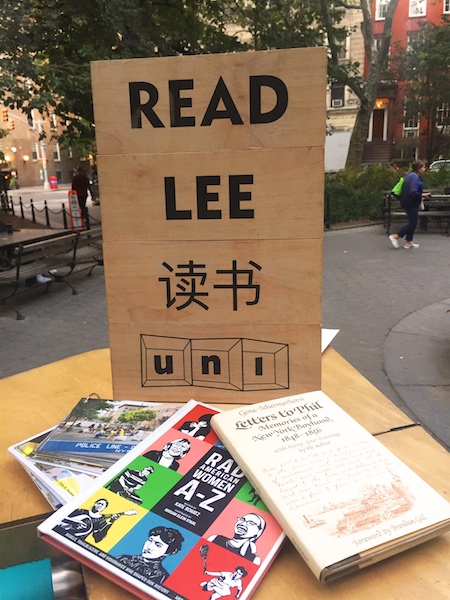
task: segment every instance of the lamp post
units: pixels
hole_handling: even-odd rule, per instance
[[[39,137],[39,141],[41,153],[42,165],[44,184],[44,190],[50,190],[50,185],[48,179],[47,167],[46,162],[46,150],[45,152],[46,147],[45,143],[42,137],[42,120],[38,120],[34,122],[36,122],[38,126]]]

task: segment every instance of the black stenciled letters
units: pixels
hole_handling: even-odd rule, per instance
[[[250,123],[253,124],[274,122],[282,117],[286,110],[288,105],[288,91],[283,81],[274,76],[266,75],[260,76],[250,76]],[[277,100],[274,107],[269,112],[261,113],[261,89],[263,86],[272,88],[276,94]]]
[[[241,209],[240,206],[241,201],[251,201],[251,191],[243,192],[239,189],[241,184],[253,184],[253,175],[250,174],[246,175],[230,175],[229,178],[230,213],[230,219],[236,219],[243,218],[254,219],[254,209]]]
[[[192,214],[190,210],[177,210],[176,206],[175,177],[164,177],[165,194],[166,214],[166,220],[188,220],[192,219]]]
[[[242,125],[243,123],[242,119],[238,111],[225,83],[221,77],[220,77],[213,94],[200,126],[210,126],[213,120],[218,119],[230,119],[233,125]],[[225,110],[218,111],[218,106],[221,99],[225,107]]]
[[[218,220],[222,219],[222,210],[209,208],[210,203],[219,201],[219,193],[214,191],[209,190],[210,186],[220,186],[222,178],[218,175],[205,175],[196,177],[196,191],[197,219],[202,220],[214,219]],[[249,174],[229,175],[229,219],[254,219],[254,210],[241,208],[241,202],[252,200],[251,191],[241,191],[241,185],[246,184],[253,184],[253,175]],[[166,220],[192,220],[192,210],[187,210],[177,209],[175,177],[164,177]]]
[[[129,82],[129,89],[130,111],[132,129],[133,128],[142,128],[142,112],[151,124],[156,128],[162,128],[165,126],[153,110],[153,108],[157,103],[159,96],[157,88],[153,85],[147,82]],[[141,99],[141,92],[145,92],[149,95],[147,101],[143,103]]]
[[[196,178],[197,196],[197,203],[198,219],[221,219],[222,210],[214,210],[208,209],[208,202],[216,202],[220,199],[218,193],[208,191],[208,185],[220,185],[220,176],[199,176]]]
[[[187,79],[185,80],[175,80],[169,81],[170,118],[171,127],[191,127],[195,126],[195,116],[181,116],[181,108],[192,108],[192,98],[188,97],[180,98],[180,90],[190,90],[194,88],[194,83],[192,79]]]
[[[284,82],[277,77],[270,75],[257,75],[249,77],[249,110],[250,124],[264,124],[271,123],[281,118],[287,110],[288,102],[288,91]],[[159,99],[159,92],[156,86],[148,82],[129,82],[129,92],[131,127],[135,129],[142,129],[142,115],[144,115],[150,124],[155,128],[162,128],[166,126],[156,113],[154,109]],[[220,77],[214,90],[200,125],[202,127],[210,127],[215,120],[228,119],[232,125],[244,125],[243,120],[224,80]],[[170,111],[170,127],[176,128],[183,127],[194,127],[196,123],[195,116],[186,114],[182,116],[182,109],[193,108],[193,99],[190,95],[182,96],[181,92],[185,90],[194,90],[194,80],[190,79],[168,80],[168,91]],[[270,88],[275,94],[274,106],[269,110],[262,112],[262,88]]]

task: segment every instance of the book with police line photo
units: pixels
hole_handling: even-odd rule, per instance
[[[450,530],[450,504],[438,493],[320,390],[224,411],[212,418],[213,428],[233,456],[318,580],[325,583],[375,563]]]
[[[56,512],[37,528],[42,538],[139,597],[146,598],[182,600],[208,600],[212,597],[238,597],[242,600],[249,598],[280,549],[286,535],[211,427],[211,417],[219,412],[216,408],[191,400],[165,421],[162,425],[106,471],[88,488]]]
[[[179,404],[173,403],[141,402],[126,400],[112,400],[99,398],[97,394],[91,394],[78,402],[71,411],[32,452],[32,458],[44,461],[65,464],[69,461],[79,464],[80,468],[90,471],[90,467],[108,468],[146,437],[179,409]]]
[[[170,403],[156,403],[102,399],[96,394],[92,394],[79,400],[67,416],[55,427],[13,445],[7,449],[21,464],[53,508],[57,508],[64,504],[91,484],[94,479],[151,433],[180,408],[180,404]]]

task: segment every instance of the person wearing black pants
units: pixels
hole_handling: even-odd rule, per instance
[[[423,183],[420,176],[426,169],[424,160],[418,159],[412,162],[412,171],[406,175],[400,199],[400,203],[408,218],[408,222],[396,233],[389,236],[390,241],[395,248],[400,248],[398,240],[405,237],[406,241],[404,245],[404,249],[418,248],[420,245],[413,242],[414,233],[418,223],[419,209],[421,203],[423,199],[429,197],[429,193],[423,194]]]

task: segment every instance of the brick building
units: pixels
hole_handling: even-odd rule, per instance
[[[3,173],[11,173],[16,176],[19,187],[37,186],[42,185],[49,188],[50,182],[70,183],[74,169],[80,164],[80,158],[69,148],[64,149],[53,136],[61,133],[62,127],[54,115],[45,119],[34,109],[30,118],[20,111],[1,106],[2,118],[0,126],[9,133],[0,139],[0,149],[3,153],[3,161],[0,166]],[[45,138],[41,139],[41,133],[46,133]],[[88,157],[82,160],[88,161]]]

